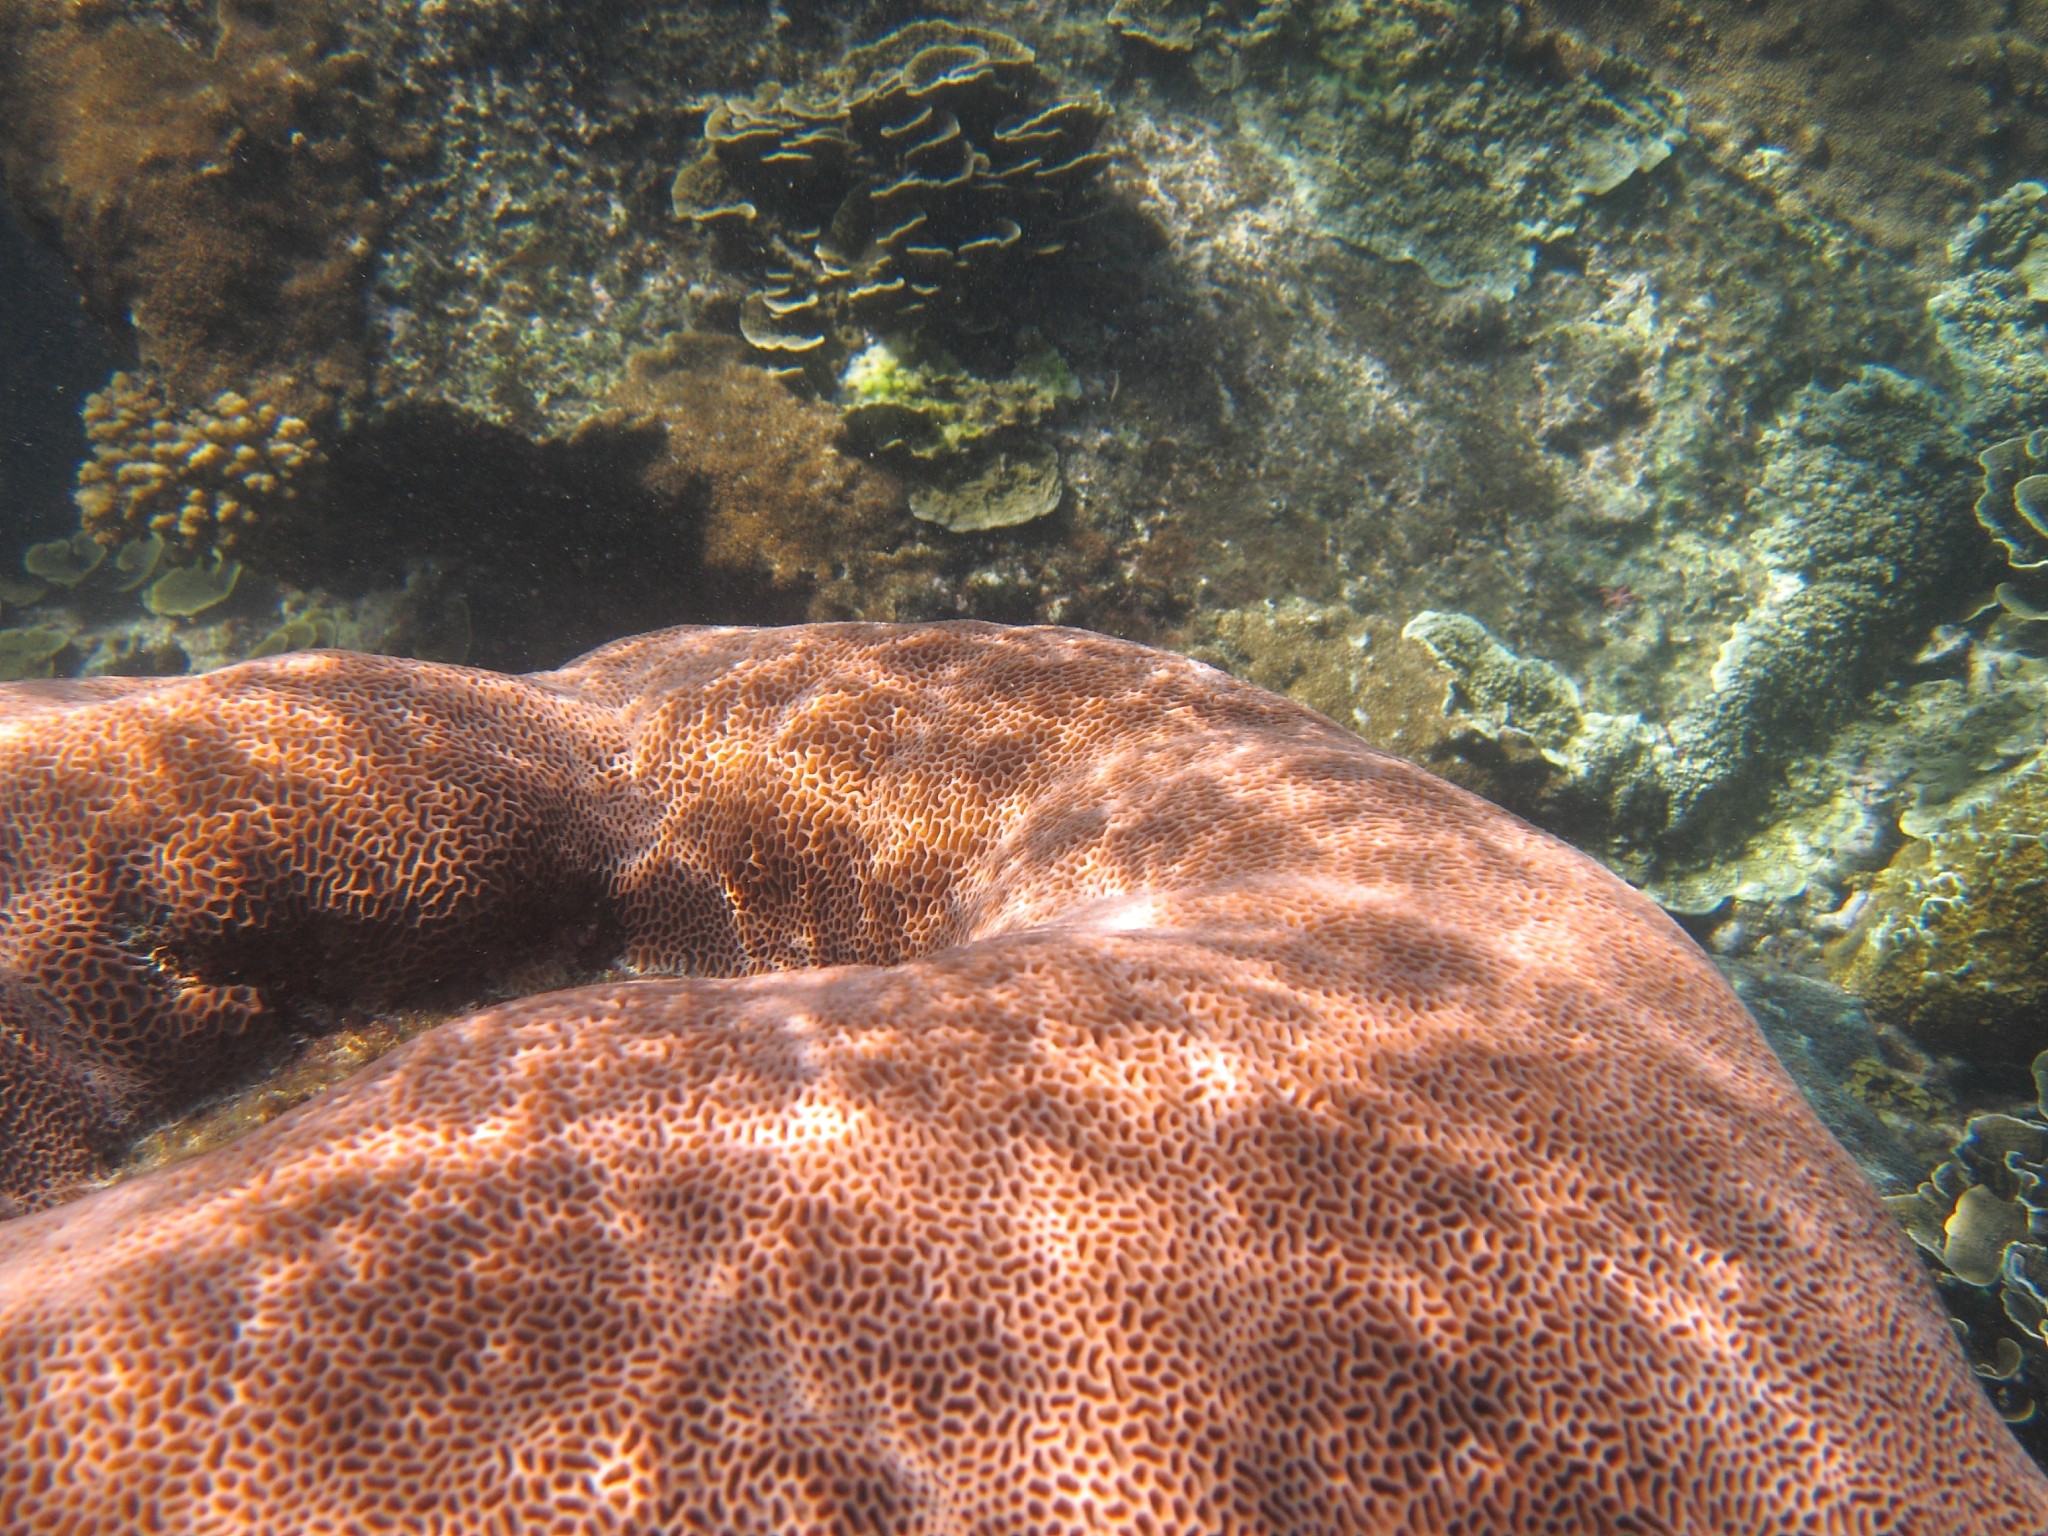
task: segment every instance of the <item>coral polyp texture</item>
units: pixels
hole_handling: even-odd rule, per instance
[[[236,549],[253,527],[297,497],[302,477],[326,458],[307,423],[260,386],[250,394],[222,390],[201,406],[179,410],[168,398],[161,382],[145,375],[119,371],[105,389],[89,397],[82,414],[94,455],[80,467],[76,497],[85,531],[106,544],[156,537],[183,562]]]
[[[118,1083],[158,1096],[226,1042],[258,1034],[283,993],[401,986],[478,943],[564,937],[654,975],[535,997],[440,1026],[315,1103],[218,1150],[0,1227],[0,1525],[12,1530],[241,1529],[1039,1531],[2028,1533],[2048,1528],[2048,1488],[1977,1389],[1913,1256],[1704,958],[1641,897],[1570,849],[1291,704],[1190,662],[1080,632],[949,626],[667,631],[526,679],[335,652],[275,658],[192,679],[17,685],[1,696],[8,1093],[48,1143],[76,1134]]]
[[[1092,210],[1089,193],[1110,156],[1096,147],[1108,109],[1093,96],[1057,96],[1026,45],[998,31],[927,19],[848,52],[838,69],[798,86],[766,81],[753,93],[708,101],[701,152],[674,179],[671,202],[677,218],[731,241],[761,282],[745,300],[740,330],[769,361],[786,367],[837,354],[833,332],[929,331],[941,337],[1015,328],[1017,290],[1067,248],[1075,224]]]

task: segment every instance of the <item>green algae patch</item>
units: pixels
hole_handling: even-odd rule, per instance
[[[1078,383],[1058,351],[1041,343],[1030,346],[1009,376],[991,380],[972,373],[943,351],[916,351],[896,342],[876,342],[854,356],[841,374],[838,398],[849,431],[862,443],[878,451],[903,453],[925,461],[953,457],[997,436],[1034,428],[1081,394]]]

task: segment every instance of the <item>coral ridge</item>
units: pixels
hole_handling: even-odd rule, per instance
[[[1645,899],[1570,849],[1298,707],[1188,661],[1075,631],[865,626],[660,632],[526,678],[326,651],[267,659],[195,679],[14,684],[0,694],[0,1011],[10,1114],[26,1108],[48,1154],[119,1092],[162,1103],[200,1057],[273,1027],[284,996],[415,984],[479,942],[580,937],[647,977],[540,996],[443,1025],[327,1097],[221,1150],[0,1226],[0,1436],[36,1454],[0,1458],[0,1527],[609,1531],[711,1529],[1581,1532],[1639,1530],[2018,1536],[2048,1527],[2048,1489],[1977,1389],[1910,1253],[1706,960]]]

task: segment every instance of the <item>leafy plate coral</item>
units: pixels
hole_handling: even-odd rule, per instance
[[[998,31],[932,20],[912,23],[846,55],[838,68],[810,82],[763,82],[754,93],[709,100],[701,150],[676,176],[671,192],[674,215],[720,238],[758,284],[745,300],[739,328],[752,346],[778,364],[793,367],[851,349],[865,335],[910,331],[956,338],[1013,328],[1016,292],[1065,250],[1074,224],[1091,212],[1090,189],[1110,157],[1096,147],[1108,110],[1092,96],[1059,97],[1024,44]]]
[[[2048,554],[2048,430],[2038,430],[1994,445],[1978,457],[1984,471],[1984,489],[1976,504],[1976,518],[2005,554],[2016,578],[1997,587],[1998,602],[2021,620],[2048,620]]]
[[[2020,1115],[1988,1114],[1972,1117],[1951,1155],[1912,1193],[1888,1197],[1885,1203],[1931,1262],[1977,1373],[2021,1439],[2037,1457],[2048,1450],[2048,1187],[2048,1052],[2032,1067],[2040,1098],[2033,1109]]]

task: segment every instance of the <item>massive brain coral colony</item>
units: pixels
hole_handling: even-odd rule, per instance
[[[1644,899],[1582,856],[1289,703],[1182,659],[1076,631],[847,625],[655,633],[529,679],[347,653],[261,661],[198,678],[103,680],[79,694],[0,690],[0,822],[22,845],[0,873],[0,1188],[33,1205],[62,1199],[120,1119],[206,1089],[195,1061],[260,1052],[301,1002],[446,983],[450,969],[598,945],[636,974],[445,1023],[315,1105],[206,1155],[0,1226],[0,1530],[728,1530],[1575,1533],[2041,1536],[2048,1491],[1970,1376],[1907,1248],[1705,958]]]

